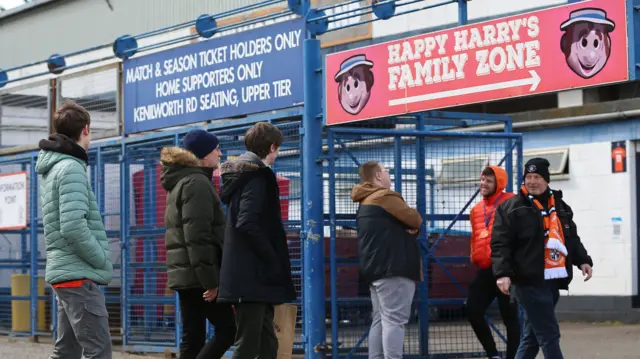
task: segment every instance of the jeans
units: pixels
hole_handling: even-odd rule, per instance
[[[232,359],[276,359],[278,351],[278,342],[274,328],[274,306],[266,303],[240,303],[235,305],[236,311],[236,321],[238,330],[235,341],[235,348],[233,354]]]
[[[112,347],[105,298],[98,286],[91,282],[84,282],[80,288],[54,288],[57,297],[58,307],[58,336],[50,359],[79,359],[83,357],[89,359],[112,359]]]
[[[505,295],[497,288],[496,281],[491,268],[479,270],[473,282],[470,284],[467,302],[467,309],[468,319],[477,337],[489,358],[497,357],[499,353],[496,347],[496,344],[488,324],[484,317],[487,309],[496,297],[501,316],[506,327],[507,341],[507,359],[514,359],[520,342],[520,325],[519,320],[518,307],[516,303],[511,301],[509,296]]]
[[[563,355],[560,348],[560,329],[555,314],[555,307],[559,298],[559,291],[556,285],[552,282],[547,281],[543,284],[533,285],[515,285],[513,290],[519,303],[523,309],[524,323],[523,335],[516,355],[516,359],[534,359],[541,348],[545,359],[563,359]]]
[[[234,342],[236,332],[234,316],[232,306],[228,305],[205,301],[203,297],[204,289],[177,290],[180,300],[180,307],[183,331],[180,346],[180,359],[204,359],[221,358]],[[214,335],[206,344],[206,323],[207,319],[213,325],[215,330]]]
[[[405,333],[405,326],[408,322],[410,315],[412,302],[415,291],[416,283],[410,279],[400,277],[388,278],[375,281],[370,287],[373,311],[373,321],[371,325],[369,336],[369,359],[400,359],[403,355],[403,348]]]

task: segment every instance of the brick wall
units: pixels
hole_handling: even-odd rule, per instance
[[[637,251],[634,236],[636,232],[634,228],[636,222],[635,213],[635,150],[632,142],[627,142],[627,173],[613,174],[611,168],[611,142],[596,142],[569,146],[569,180],[552,181],[551,188],[562,190],[566,201],[572,208],[575,214],[574,219],[578,227],[578,233],[594,261],[594,276],[591,281],[585,283],[580,272],[574,269],[574,280],[570,288],[569,295],[587,295],[591,296],[608,295],[632,295],[635,281],[637,277],[636,272]],[[618,217],[622,219],[620,236],[613,236],[612,217]]]

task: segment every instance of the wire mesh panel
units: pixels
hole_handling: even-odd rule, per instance
[[[181,145],[185,132],[171,137],[131,142],[126,145],[124,176],[110,174],[124,178],[127,193],[124,198],[131,202],[126,207],[129,212],[124,218],[127,222],[124,243],[125,251],[122,259],[125,282],[120,290],[125,290],[123,327],[125,345],[149,348],[176,347],[180,339],[179,319],[176,312],[176,296],[167,286],[164,216],[166,204],[166,191],[160,184],[161,165],[159,161],[161,148],[168,146]],[[300,151],[300,139],[299,122],[279,124],[285,140],[276,163],[272,166],[279,184],[282,218],[287,232],[295,284],[300,299],[302,290],[302,261],[300,241],[301,206]],[[212,131],[218,136],[223,154],[221,161],[231,160],[245,152],[244,136],[248,127]],[[301,345],[302,308],[298,306],[296,345]],[[219,193],[222,184],[219,170],[215,170],[213,178],[214,185]],[[105,198],[105,203],[109,203],[107,199],[108,184],[95,184],[104,188],[96,190]],[[109,149],[103,149],[101,163],[109,163],[107,153],[111,153]],[[96,152],[93,157],[96,164],[100,152]],[[103,182],[109,183],[107,174]],[[213,328],[209,328],[209,334],[213,333]],[[119,206],[114,201],[113,208]]]
[[[39,140],[48,136],[49,126],[49,82],[37,82],[39,83],[22,86],[16,88],[4,89],[0,92],[0,147],[20,146],[37,144]]]
[[[50,334],[51,326],[51,296],[50,287],[44,285],[44,240],[39,202],[39,182],[34,169],[36,153],[30,152],[7,156],[0,163],[0,191],[2,204],[0,206],[0,333],[5,334],[34,336]]]
[[[123,198],[127,201],[125,219],[127,223],[123,240],[125,248],[124,256],[121,260],[124,272],[123,295],[123,313],[124,341],[125,345],[137,345],[163,347],[175,347],[177,342],[175,326],[175,297],[167,287],[166,252],[164,237],[164,217],[166,192],[160,183],[161,166],[159,161],[161,149],[166,146],[173,146],[176,140],[174,136],[163,138],[130,143],[126,145],[124,173],[119,176],[126,187],[126,194]]]
[[[505,167],[512,175],[510,183],[518,183],[513,176],[517,162],[516,135],[442,135],[438,137],[432,132],[416,135],[389,130],[338,129],[329,131],[329,164],[325,184],[325,213],[329,213],[331,238],[329,253],[331,271],[327,279],[331,289],[328,293],[331,305],[332,339],[338,355],[366,355],[372,310],[368,284],[363,281],[359,274],[355,220],[358,204],[351,199],[351,190],[359,182],[358,167],[365,162],[374,160],[380,162],[390,173],[392,189],[402,194],[408,205],[418,210],[424,219],[423,228],[418,238],[421,249],[424,280],[417,285],[409,323],[406,329],[404,351],[406,355],[428,355],[432,357],[460,358],[486,356],[468,322],[466,308],[468,288],[478,269],[469,263],[470,235],[469,213],[472,206],[482,199],[478,197],[479,178],[484,166],[497,165]],[[492,324],[502,322],[493,306],[487,312],[499,350],[505,349],[502,325]]]
[[[483,350],[467,321],[467,299],[469,287],[476,275],[478,268],[469,263],[471,228],[469,218],[470,210],[483,199],[479,194],[479,181],[482,170],[488,165],[501,166],[512,176],[505,190],[512,192],[515,188],[514,183],[518,183],[512,175],[516,173],[517,151],[512,149],[516,142],[509,138],[487,137],[468,138],[427,138],[422,141],[422,148],[426,154],[425,167],[427,174],[426,180],[423,185],[426,186],[427,224],[427,245],[429,249],[429,256],[425,264],[428,275],[427,291],[429,300],[429,354],[455,354],[459,357],[468,357]],[[504,338],[505,332],[494,303],[487,313],[494,339],[500,352],[505,350]],[[488,290],[496,290],[493,282]]]
[[[94,70],[87,73],[75,74],[68,78],[62,78],[58,79],[58,104],[67,99],[73,100],[85,108],[91,114],[91,126],[92,136],[94,139],[114,136],[119,134],[119,119],[117,113],[117,101],[118,73],[117,68],[113,67],[98,71]]]
[[[107,309],[109,316],[109,322],[112,338],[118,338],[121,334],[122,323],[121,312],[121,301],[122,289],[121,270],[122,266],[121,243],[121,193],[120,172],[120,157],[122,150],[121,144],[103,146],[99,145],[90,149],[89,154],[89,165],[88,172],[91,185],[96,197],[109,242],[110,254],[114,269],[112,282],[101,288],[105,294]]]

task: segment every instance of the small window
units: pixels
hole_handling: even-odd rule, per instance
[[[472,156],[464,158],[452,159],[443,159],[442,162],[438,182],[444,185],[456,183],[471,183],[475,184],[478,180],[481,172],[489,163],[488,155],[482,156]]]
[[[569,148],[556,148],[552,149],[528,150],[523,151],[523,166],[529,160],[536,157],[541,157],[547,159],[550,164],[549,171],[552,179],[556,180],[563,179],[568,179],[569,173]]]

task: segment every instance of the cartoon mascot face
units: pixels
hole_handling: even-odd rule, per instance
[[[368,61],[364,55],[355,55],[343,61],[339,72],[335,76],[335,80],[338,84],[338,99],[344,111],[352,115],[360,113],[370,99],[372,87],[374,83],[374,76],[371,70],[374,62]]]
[[[611,53],[611,39],[609,34],[615,29],[615,23],[606,17],[606,12],[600,9],[584,8],[572,12],[569,19],[562,24],[560,28],[565,32],[561,39],[561,49],[565,55],[568,66],[575,73],[583,78],[588,79],[598,74],[605,66]]]

